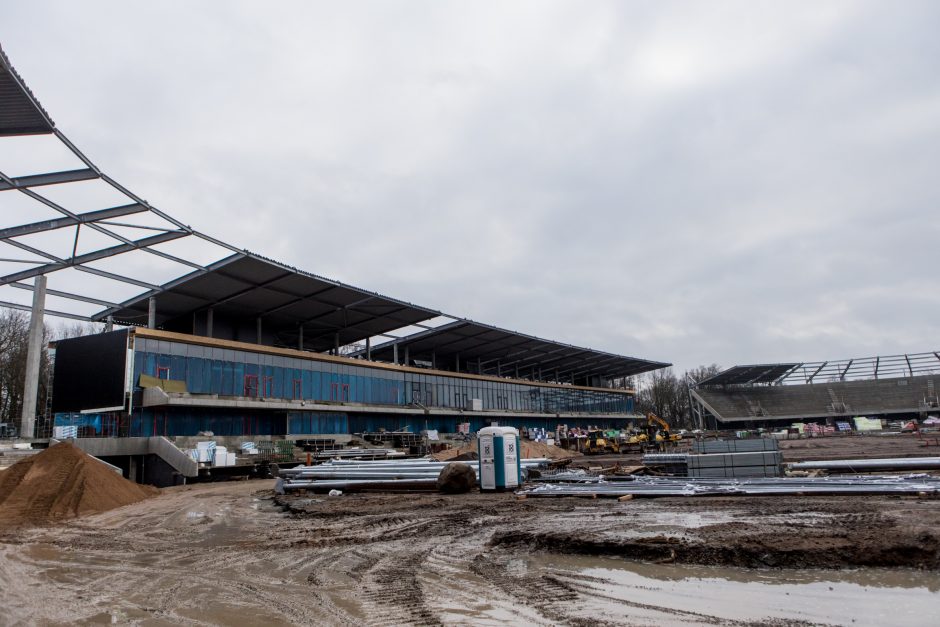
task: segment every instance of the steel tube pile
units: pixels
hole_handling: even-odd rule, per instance
[[[428,458],[420,459],[366,461],[336,460],[313,466],[302,466],[279,470],[278,490],[320,490],[327,491],[333,489],[345,490],[366,489],[408,490],[435,489],[437,479],[443,469],[450,463],[463,463],[471,467],[480,479],[477,461],[440,462]],[[523,469],[546,466],[551,460],[541,458],[520,460]]]
[[[382,458],[401,456],[404,454],[395,449],[379,448],[374,449],[354,448],[343,448],[345,449],[325,450],[317,451],[312,455],[317,459],[328,459],[343,458],[347,459]]]
[[[638,497],[760,495],[848,495],[940,493],[940,478],[921,475],[895,476],[793,478],[703,479],[652,477],[635,477],[632,481],[602,482],[590,484],[553,484],[545,483],[518,491],[517,494],[529,497],[554,497],[567,496],[608,497],[613,498],[627,496]]]
[[[899,458],[865,459],[835,460],[796,462],[788,464],[789,470],[814,470],[818,469],[845,473],[896,470],[900,471],[913,470],[927,470],[940,469],[940,457],[923,457],[919,458]]]

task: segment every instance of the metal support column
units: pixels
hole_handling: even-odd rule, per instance
[[[30,438],[34,437],[36,410],[38,395],[43,335],[43,319],[46,291],[46,275],[40,275],[35,278],[34,284],[32,309],[30,318],[27,353],[26,371],[25,375],[20,428],[20,437]]]
[[[257,316],[256,321],[256,343],[261,345],[262,341],[262,318]]]
[[[410,363],[410,347],[406,345],[404,352],[404,365],[409,365]]]
[[[432,369],[436,369],[437,368],[436,363],[436,352],[432,350],[431,357]]]
[[[303,326],[302,324],[298,326],[298,347],[297,345],[298,350],[304,350],[304,335]]]
[[[368,361],[372,361],[371,346],[371,338],[366,338],[366,358]]]
[[[206,318],[206,336],[210,338],[213,337],[214,327],[214,308],[210,307],[207,311]]]
[[[112,315],[108,315],[106,319],[106,325],[105,329],[107,333],[113,331],[113,327],[114,323]]]
[[[455,353],[455,372],[460,372],[460,358],[459,353]]]
[[[340,353],[340,336],[338,332],[334,334],[334,355],[339,355]]]
[[[148,329],[155,329],[156,325],[156,297],[150,297],[148,300]]]
[[[393,344],[393,361],[396,365],[399,363],[398,356],[398,346],[397,342]]]

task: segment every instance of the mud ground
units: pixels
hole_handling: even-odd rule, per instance
[[[914,614],[890,624],[934,624],[932,613],[918,613],[921,606],[936,607],[940,595],[940,500],[909,497],[753,497],[614,500],[596,499],[518,499],[513,495],[374,494],[274,496],[270,480],[196,485],[165,489],[159,497],[65,524],[0,533],[0,588],[5,592],[0,624],[282,625],[521,624],[605,625],[888,624],[864,613],[865,602],[889,612],[907,610]],[[824,582],[819,604],[842,589],[834,581],[850,572],[871,584],[851,591],[830,614],[813,614],[797,600],[781,602],[784,586],[749,604],[750,588],[735,588],[734,580],[767,579],[776,572]],[[914,580],[919,596],[894,595],[888,580]],[[706,583],[690,589],[679,586],[689,571]],[[647,575],[629,574],[631,586],[618,577],[634,566]],[[723,605],[714,603],[720,592],[732,600]],[[791,589],[807,600],[806,586]],[[781,606],[774,610],[765,603],[776,600]]]

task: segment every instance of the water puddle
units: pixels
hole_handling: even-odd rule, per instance
[[[594,620],[625,618],[651,624],[697,623],[716,618],[759,622],[774,619],[803,621],[813,624],[891,626],[915,626],[936,624],[936,608],[940,606],[940,573],[908,570],[872,569],[822,570],[766,570],[688,565],[662,565],[634,563],[614,558],[549,555],[530,558],[528,568],[569,584],[577,591],[585,612]]]

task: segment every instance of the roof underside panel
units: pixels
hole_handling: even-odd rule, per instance
[[[751,365],[735,366],[700,382],[699,385],[741,385],[759,383],[773,383],[801,364],[797,363],[779,364]]]
[[[50,120],[12,67],[9,61],[0,48],[0,136],[7,136],[52,133],[53,128]]]
[[[302,272],[255,255],[238,254],[210,266],[207,272],[196,272],[165,285],[158,291],[145,293],[117,307],[97,314],[96,320],[112,315],[117,322],[128,324],[146,323],[149,297],[154,296],[157,302],[157,325],[212,309],[216,317],[223,318],[253,320],[260,317],[264,328],[281,338],[297,338],[302,324],[304,335],[304,347],[316,350],[325,350],[334,346],[338,335],[341,346],[437,317],[439,312],[410,304]]]
[[[407,347],[410,360],[433,361],[438,368],[451,368],[459,357],[461,364],[471,363],[475,368],[478,363],[481,374],[495,374],[557,380],[567,380],[573,377],[579,380],[597,376],[608,378],[626,377],[665,367],[669,364],[628,357],[572,346],[466,320],[458,321],[375,347],[372,351],[373,359],[393,361],[394,344],[398,344],[399,358]]]

